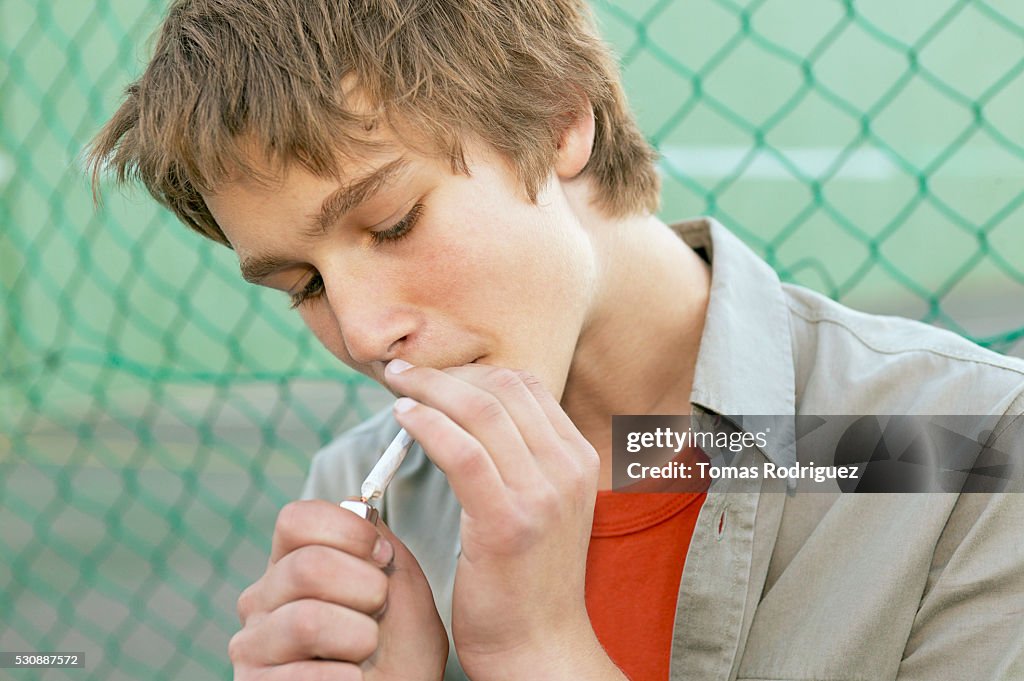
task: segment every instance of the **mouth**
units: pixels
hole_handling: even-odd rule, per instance
[[[384,384],[384,369],[386,365],[386,362],[381,364],[379,374],[375,373],[373,377],[380,382]],[[464,364],[485,364],[484,360],[486,359],[487,355],[482,355]],[[451,366],[461,366],[456,364]]]

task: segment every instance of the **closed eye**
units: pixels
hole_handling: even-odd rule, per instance
[[[386,242],[392,242],[397,241],[408,235],[419,220],[424,208],[423,204],[417,202],[405,216],[394,225],[388,229],[371,232],[371,237],[375,245],[379,245]]]
[[[317,272],[309,281],[302,290],[290,296],[291,300],[290,308],[295,309],[307,301],[323,295],[324,290],[322,276]]]
[[[407,214],[392,227],[382,230],[371,232],[371,238],[376,245],[397,241],[407,236],[416,225],[422,214],[424,207],[422,203],[416,203]],[[291,300],[290,308],[294,309],[307,302],[323,295],[324,291],[324,283],[321,275],[317,272],[310,279],[302,290],[290,296]]]

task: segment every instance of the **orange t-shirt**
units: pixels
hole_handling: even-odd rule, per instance
[[[633,681],[668,680],[670,652],[679,584],[688,546],[706,493],[630,493],[599,490],[595,507],[593,528],[587,562],[585,597],[590,620],[598,639],[612,660]]]

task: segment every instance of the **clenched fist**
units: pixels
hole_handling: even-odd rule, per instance
[[[376,526],[337,505],[324,501],[299,501],[284,506],[277,519],[269,562],[265,574],[241,594],[237,606],[242,628],[230,641],[229,650],[236,681],[298,681],[309,679],[388,681],[440,681],[448,654],[448,639],[433,601],[429,585],[414,557],[383,523]]]

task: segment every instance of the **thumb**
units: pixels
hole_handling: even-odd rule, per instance
[[[430,586],[418,562],[410,551],[382,520],[377,521],[378,543],[388,548],[382,548],[381,558],[390,557],[384,569],[389,581],[387,602],[379,616],[379,641],[377,651],[363,666],[365,678],[407,677],[410,669],[432,669],[437,671],[437,677],[442,675],[449,648],[448,638],[434,602]]]
[[[383,520],[378,520],[376,524],[379,535],[373,550],[373,559],[379,564],[390,574],[403,572],[412,573],[410,576],[414,579],[426,580],[417,560],[405,545],[391,530]]]

